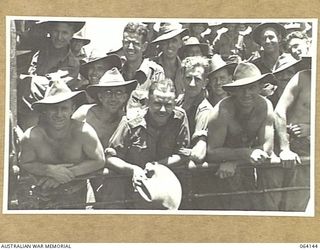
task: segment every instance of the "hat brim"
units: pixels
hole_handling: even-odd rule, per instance
[[[257,44],[261,45],[260,36],[261,38],[261,32],[265,29],[269,27],[273,28],[281,34],[282,38],[283,39],[284,39],[287,33],[286,29],[281,25],[277,23],[264,23],[262,24],[261,24],[254,29],[252,33],[252,38]]]
[[[74,34],[78,32],[84,27],[85,23],[86,22],[79,22],[73,21],[75,22],[69,21],[39,21],[35,24],[38,25],[44,28],[45,29],[50,30],[52,26],[53,25],[57,23],[66,23],[71,24],[74,28]]]
[[[131,92],[137,87],[138,82],[135,80],[130,80],[132,81],[116,82],[101,83],[99,84],[89,85],[86,90],[89,96],[96,100],[98,100],[97,92],[101,92],[102,89],[116,87],[121,87],[121,86],[125,87],[129,96],[130,96]]]
[[[111,69],[111,68],[115,67],[119,70],[121,69],[122,65],[122,64],[121,60],[119,56],[115,54],[109,54],[111,55],[107,55],[104,57],[93,59],[88,62],[81,65],[80,68],[80,74],[88,80],[88,72],[89,68],[92,64],[97,62],[100,61],[104,61],[107,62],[105,63],[110,65],[110,67],[108,67],[107,66],[106,71]]]
[[[239,87],[245,86],[256,83],[256,82],[263,83],[267,83],[274,82],[275,80],[274,75],[270,73],[267,73],[265,74],[252,77],[245,78],[233,81],[232,83],[226,84],[221,87],[226,91],[231,91]]]
[[[225,65],[214,70],[208,73],[208,77],[213,76],[211,75],[218,71],[223,69],[227,69],[233,72],[234,72],[234,71],[238,64],[236,63],[227,63],[229,64],[225,64]]]
[[[158,43],[162,41],[168,40],[178,35],[181,35],[183,38],[183,36],[188,34],[188,29],[184,28],[183,29],[173,30],[168,32],[161,35],[151,42],[151,44]]]
[[[84,44],[83,46],[87,45],[92,41],[89,39],[83,38],[73,37],[72,40],[82,41]]]
[[[78,106],[85,103],[86,101],[86,96],[85,91],[72,91],[72,92],[60,94],[60,95],[53,96],[42,98],[44,99],[34,102],[31,106],[31,108],[36,111],[40,111],[44,108],[43,107],[47,105],[60,103],[67,100],[71,100],[71,99],[75,100],[75,104]]]

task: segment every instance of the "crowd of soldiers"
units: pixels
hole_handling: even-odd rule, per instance
[[[75,208],[69,204],[83,204],[83,209],[88,199],[88,190],[92,189],[96,209],[178,209],[180,202],[172,199],[166,202],[160,202],[144,189],[145,180],[164,171],[184,166],[192,171],[211,167],[215,170],[200,178],[194,177],[193,193],[221,193],[292,187],[308,187],[310,183],[310,168],[300,166],[302,156],[310,156],[310,111],[311,63],[310,50],[312,39],[311,23],[180,23],[176,22],[148,23],[129,22],[124,28],[121,47],[102,55],[85,54],[83,49],[91,41],[80,34],[86,22],[62,21],[16,21],[17,91],[17,123],[15,127],[18,149],[16,164],[10,164],[11,171],[32,177],[32,192],[36,195],[37,209],[58,208]],[[192,208],[180,205],[180,209],[213,210],[282,211],[305,211],[309,198],[309,188],[278,192],[266,192],[259,196],[246,194],[239,195],[209,196],[194,202]],[[168,174],[152,188],[159,191],[166,189],[164,196],[173,197],[180,189],[169,181],[172,176]],[[282,162],[282,168],[262,167],[274,161]],[[83,177],[102,169],[104,174],[93,178]],[[19,189],[11,185],[11,189]]]

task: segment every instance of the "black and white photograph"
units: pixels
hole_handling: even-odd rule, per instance
[[[41,213],[82,214],[161,214],[314,216],[314,168],[317,36],[317,19],[205,19],[50,17],[26,16],[6,16],[6,94],[3,213],[16,214]]]

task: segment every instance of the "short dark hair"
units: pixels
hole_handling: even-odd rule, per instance
[[[200,56],[191,56],[193,57],[188,57],[183,60],[181,64],[182,67],[184,71],[187,70],[192,69],[199,66],[203,67],[205,71],[204,72],[204,77],[206,78],[209,72],[209,61],[207,58]]]
[[[175,94],[176,92],[174,84],[172,80],[168,78],[158,81],[153,81],[150,86],[148,95],[150,96],[153,95],[154,91],[157,90],[163,92],[167,92],[167,91],[171,92]]]
[[[144,24],[138,23],[129,22],[125,27],[123,33],[127,32],[128,33],[134,33],[142,37],[142,41],[143,43],[146,42],[147,38],[148,30],[146,26]]]

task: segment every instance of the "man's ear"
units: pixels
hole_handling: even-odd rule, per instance
[[[145,41],[142,45],[142,52],[145,52],[148,46],[148,41]]]

